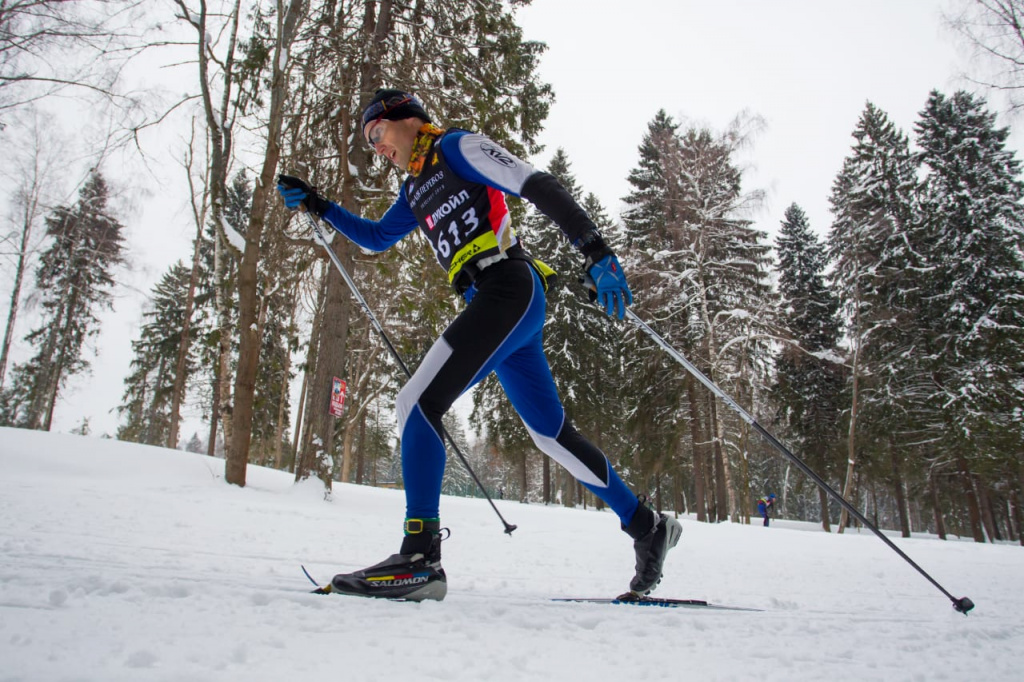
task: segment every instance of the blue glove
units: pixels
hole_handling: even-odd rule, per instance
[[[299,178],[281,174],[278,178],[277,190],[282,197],[286,206],[290,210],[307,210],[322,218],[331,204],[319,195],[316,190]]]
[[[607,255],[589,268],[588,274],[595,284],[597,301],[604,306],[608,315],[614,315],[621,320],[625,314],[625,306],[631,305],[633,301],[631,292],[617,257],[613,255]]]

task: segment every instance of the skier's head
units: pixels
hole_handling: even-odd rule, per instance
[[[385,157],[401,169],[405,169],[409,161],[413,144],[421,126],[431,121],[422,104],[415,96],[400,90],[390,89],[381,89],[376,92],[373,98],[362,113],[362,131],[364,138],[375,153]]]
[[[768,497],[769,500],[774,500],[776,499],[776,495],[774,493],[770,493]]]

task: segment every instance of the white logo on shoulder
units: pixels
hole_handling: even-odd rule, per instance
[[[487,142],[482,142],[480,145],[481,150],[493,161],[507,168],[513,168],[517,165],[515,160],[504,150],[497,146]]]

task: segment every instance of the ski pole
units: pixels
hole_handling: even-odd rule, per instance
[[[382,326],[359,291],[354,281],[344,267],[339,258],[330,247],[322,231],[319,221],[314,219],[306,210],[301,211],[313,233],[315,240],[323,247],[332,262],[343,278],[356,301],[382,339],[394,359],[408,377],[412,378],[412,373],[390,340]],[[510,535],[518,527],[506,521],[463,455],[452,437],[442,425],[442,433],[461,462],[503,524],[505,533]]]
[[[955,598],[876,527],[871,523],[853,506],[760,424],[734,400],[713,382],[630,309],[626,307],[626,317],[714,394],[729,406],[746,422],[785,457],[811,478],[814,482],[907,562],[950,600],[955,610],[966,615],[974,607],[974,603],[967,597]],[[588,276],[584,281],[589,286],[593,285]]]

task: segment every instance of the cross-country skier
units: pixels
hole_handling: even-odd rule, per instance
[[[776,494],[772,493],[766,497],[762,497],[757,500],[758,513],[763,517],[763,526],[768,527],[769,525],[770,514],[774,508],[774,502],[776,498]]]
[[[398,553],[368,568],[332,578],[331,592],[412,600],[443,599],[447,589],[441,562],[440,494],[446,457],[442,434],[442,417],[460,395],[494,371],[538,448],[557,461],[617,514],[624,530],[634,541],[636,571],[629,588],[645,595],[660,581],[667,551],[676,545],[683,529],[675,519],[652,510],[645,499],[630,491],[598,448],[576,431],[563,410],[542,345],[546,280],[555,273],[527,255],[517,238],[504,197],[505,193],[527,199],[558,225],[584,257],[584,266],[607,313],[621,319],[633,299],[619,262],[589,217],[552,175],[535,169],[483,135],[435,126],[417,98],[400,90],[379,89],[362,114],[362,135],[375,152],[408,174],[396,200],[379,221],[361,218],[321,196],[302,179],[281,175],[277,187],[289,209],[307,208],[362,248],[385,251],[419,226],[466,307],[442,333],[396,400],[406,495],[405,535]]]

